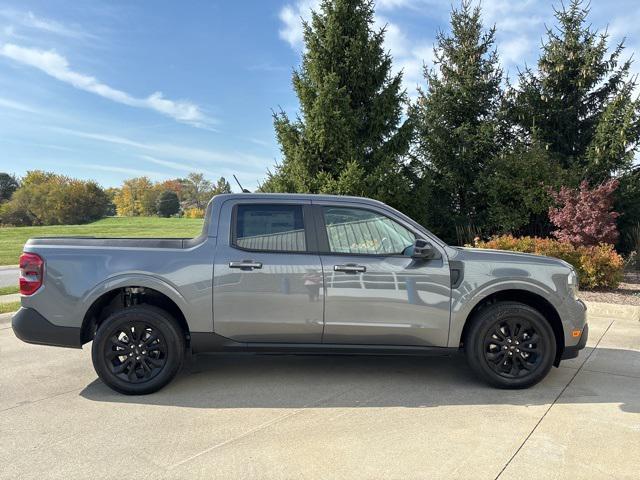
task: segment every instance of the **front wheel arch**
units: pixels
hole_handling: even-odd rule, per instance
[[[556,344],[556,355],[554,361],[554,366],[558,367],[565,347],[565,342],[564,329],[559,314],[553,305],[541,295],[525,290],[510,289],[492,293],[479,302],[468,314],[461,334],[459,347],[463,348],[473,320],[477,313],[488,306],[500,302],[515,302],[522,303],[538,311],[549,323],[554,333]]]

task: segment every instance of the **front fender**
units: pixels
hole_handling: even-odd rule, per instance
[[[450,334],[449,335],[448,347],[457,348],[460,343],[463,330],[466,322],[474,308],[488,297],[496,293],[509,290],[524,291],[537,295],[547,300],[557,311],[562,303],[562,297],[552,288],[545,284],[534,279],[497,279],[478,288],[464,283],[457,289],[452,290]]]

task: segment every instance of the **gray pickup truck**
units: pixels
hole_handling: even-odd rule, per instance
[[[524,388],[539,382],[560,360],[576,357],[587,341],[586,306],[577,298],[578,278],[570,265],[558,259],[510,252],[451,247],[405,215],[380,202],[363,198],[315,195],[259,194],[231,194],[214,196],[208,207],[201,236],[191,239],[32,238],[26,244],[20,260],[22,307],[11,320],[15,334],[25,342],[79,348],[92,340],[92,358],[97,375],[110,387],[125,394],[151,394],[171,381],[189,353],[221,352],[428,355],[465,351],[470,367],[490,385],[505,388]]]

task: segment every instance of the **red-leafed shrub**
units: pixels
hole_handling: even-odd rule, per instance
[[[549,208],[549,219],[558,228],[552,233],[558,240],[576,245],[593,246],[604,243],[614,244],[619,236],[616,225],[617,212],[612,211],[614,199],[613,194],[618,186],[618,181],[613,179],[591,189],[586,181],[581,182],[579,189],[571,189],[563,186],[558,192],[550,192],[558,206]]]
[[[574,267],[579,277],[580,287],[585,289],[602,288],[616,288],[622,278],[624,263],[623,259],[610,244],[604,244],[592,246],[575,246],[568,242],[562,242],[554,239],[531,237],[523,237],[517,238],[510,235],[503,235],[484,242],[479,242],[475,245],[479,248],[484,248],[515,251],[555,257],[564,260]]]

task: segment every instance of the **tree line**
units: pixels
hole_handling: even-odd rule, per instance
[[[0,173],[0,224],[18,226],[38,225],[79,224],[95,221],[107,215],[130,216],[151,216],[156,215],[166,217],[180,215],[193,218],[200,218],[204,216],[204,210],[209,200],[216,194],[232,192],[229,184],[222,176],[214,184],[201,173],[191,173],[186,177],[157,182],[153,182],[147,177],[139,177],[125,180],[121,187],[104,189],[95,182],[76,179],[53,173],[36,170],[29,172],[21,179],[6,173]]]
[[[607,33],[594,30],[588,22],[589,6],[578,0],[555,9],[555,24],[547,29],[535,67],[522,66],[514,82],[501,69],[495,27],[484,27],[480,8],[465,0],[451,12],[449,33],[437,33],[433,65],[424,65],[424,83],[413,102],[402,87],[402,72],[393,74],[391,54],[384,49],[385,29],[374,29],[374,2],[369,0],[324,0],[304,27],[304,49],[301,65],[293,74],[292,83],[300,104],[300,113],[293,119],[284,111],[274,113],[275,130],[283,158],[259,189],[268,192],[301,192],[361,195],[380,199],[415,218],[450,243],[470,243],[474,237],[504,234],[547,236],[554,230],[548,213],[555,207],[554,193],[563,188],[576,192],[583,181],[589,189],[616,177],[615,208],[623,213],[618,219],[621,248],[629,250],[625,233],[640,222],[640,170],[632,168],[640,136],[640,103],[635,92],[638,80],[630,73],[631,57],[625,57],[624,43],[611,46]]]

